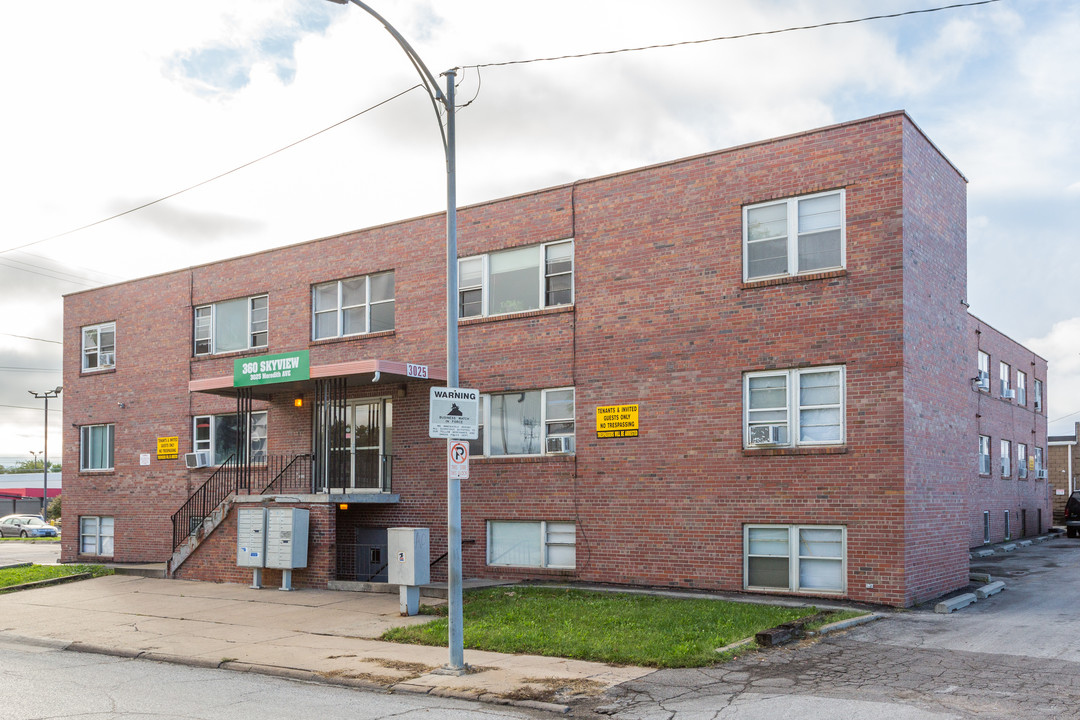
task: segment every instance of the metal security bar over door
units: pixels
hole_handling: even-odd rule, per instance
[[[250,440],[252,400],[252,388],[237,388],[236,437],[235,450],[239,463],[237,490],[250,490],[252,483],[252,454],[249,450]]]
[[[351,473],[351,455],[348,443],[349,408],[346,403],[346,382],[343,377],[316,381],[316,411],[314,441],[316,492],[327,492],[332,488],[343,488],[348,486]]]
[[[384,448],[384,441],[388,441],[388,436],[385,432],[390,424],[387,420],[389,402],[381,400],[356,404],[352,406],[353,418],[351,438],[353,447],[353,468],[352,487],[367,490],[382,490],[384,482],[384,458],[390,451]]]

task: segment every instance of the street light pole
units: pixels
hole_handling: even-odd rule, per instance
[[[47,521],[48,493],[48,471],[49,467],[48,458],[48,400],[51,398],[58,398],[63,389],[63,386],[57,386],[54,390],[37,393],[33,391],[27,391],[37,399],[44,399],[44,440],[43,461],[43,495],[41,507],[41,513],[42,519]]]
[[[379,21],[404,51],[420,76],[434,107],[444,148],[447,178],[446,270],[447,274],[447,326],[446,335],[447,357],[447,388],[457,388],[459,383],[458,338],[458,313],[456,163],[454,88],[456,69],[451,69],[442,74],[446,79],[446,90],[444,94],[430,71],[412,47],[396,29],[372,8],[360,0],[328,0],[338,4],[351,2]],[[447,672],[460,675],[466,671],[463,654],[462,573],[460,479],[449,477],[449,472],[447,477],[448,561],[448,586],[449,662]],[[439,111],[440,104],[447,114],[445,128]]]

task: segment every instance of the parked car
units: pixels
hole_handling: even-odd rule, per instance
[[[1067,501],[1065,508],[1065,520],[1067,537],[1074,538],[1080,536],[1080,490],[1073,492]]]
[[[38,537],[56,537],[60,534],[56,528],[46,523],[39,515],[10,515],[0,518],[0,537],[19,537],[23,538]]]

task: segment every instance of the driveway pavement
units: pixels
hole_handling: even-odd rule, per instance
[[[61,550],[60,543],[55,541],[15,540],[0,541],[0,566],[29,562],[43,565],[58,564]]]
[[[972,572],[983,571],[1007,583],[1004,591],[951,614],[936,614],[931,604],[814,641],[751,654],[726,665],[708,669],[659,671],[615,688],[602,705],[604,712],[622,720],[723,718],[734,720],[773,720],[794,716],[802,720],[833,719],[942,720],[956,718],[1080,718],[1080,611],[1080,541],[1061,538],[972,561]]]

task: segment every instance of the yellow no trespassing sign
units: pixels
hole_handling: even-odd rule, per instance
[[[596,426],[597,438],[616,438],[637,437],[639,433],[639,404],[625,404],[621,405],[600,406],[596,407]]]
[[[157,457],[159,460],[174,459],[178,459],[179,443],[179,437],[157,437]]]

